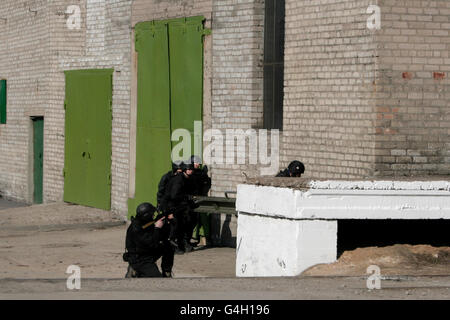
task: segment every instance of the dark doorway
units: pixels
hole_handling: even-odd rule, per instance
[[[450,246],[450,220],[439,220],[338,220],[338,257],[340,257],[344,251],[352,250],[363,247],[381,247],[402,244],[419,245],[419,244],[435,246]]]
[[[43,163],[44,141],[44,117],[32,117],[33,125],[33,183],[34,187],[33,196],[33,203],[38,204],[43,203]]]

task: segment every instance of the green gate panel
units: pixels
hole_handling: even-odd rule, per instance
[[[65,145],[65,166],[64,173],[65,177],[64,196],[64,201],[107,210],[111,209],[111,165],[112,99],[112,68],[103,70],[79,70],[66,72],[66,97],[65,106],[66,110]]]
[[[171,125],[172,131],[178,128],[183,128],[191,131],[191,154],[183,155],[183,159],[188,159],[194,151],[194,139],[197,139],[196,143],[202,143],[202,137],[194,137],[194,121],[202,121],[203,89],[203,36],[204,32],[203,25],[203,17],[188,18],[173,20],[168,24],[169,32],[170,64],[171,106]],[[179,143],[175,141],[173,145]]]
[[[168,38],[166,23],[145,22],[136,25],[136,50],[138,54],[138,97],[136,149],[136,167],[135,198],[129,201],[129,216],[134,215],[136,207],[139,203],[146,202],[156,204],[156,196],[158,184],[161,176],[170,169],[170,154],[171,150],[170,139],[170,104]]]
[[[43,201],[43,155],[44,147],[43,149],[44,137],[44,122],[43,118],[34,118],[33,121],[33,153],[34,157],[33,166],[33,183],[34,187],[33,196],[33,202],[40,205]]]
[[[86,128],[87,109],[85,104],[83,95],[86,90],[84,86],[84,80],[81,74],[74,72],[66,72],[65,122],[65,154],[64,177],[64,201],[73,203],[82,204],[85,200],[85,187],[87,183],[87,164],[81,156],[85,151],[85,142],[87,138]]]
[[[7,108],[7,81],[5,80],[0,80],[0,124],[6,124]]]
[[[189,130],[194,140],[194,121],[202,119],[203,75],[203,17],[195,17],[161,21],[142,22],[135,26],[135,46],[138,53],[138,81],[136,155],[136,169],[135,198],[128,200],[128,217],[134,216],[137,205],[143,202],[150,202],[156,205],[157,188],[161,177],[171,168],[171,153],[172,147],[171,134],[175,129],[182,128]],[[201,136],[196,138],[201,144]]]

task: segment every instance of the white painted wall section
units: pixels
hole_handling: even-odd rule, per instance
[[[336,259],[337,251],[337,221],[324,221],[292,220],[242,214],[238,217],[238,226],[236,272],[237,277],[258,277],[295,276],[312,266],[319,263],[333,263]]]

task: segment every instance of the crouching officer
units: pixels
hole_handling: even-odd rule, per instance
[[[149,203],[142,203],[137,207],[136,214],[127,230],[126,239],[126,251],[123,257],[124,261],[129,262],[128,271],[125,278],[136,277],[172,277],[172,270],[174,258],[174,250],[168,239],[170,230],[168,225],[173,218],[173,215],[164,216],[159,214],[154,220],[156,208]],[[156,262],[161,256],[161,268],[162,272],[159,271]]]
[[[285,170],[279,172],[276,176],[277,177],[301,177],[305,170],[305,167],[303,163],[299,161],[295,160],[294,162],[293,160]]]

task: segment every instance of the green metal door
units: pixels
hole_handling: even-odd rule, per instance
[[[33,199],[33,203],[40,204],[43,202],[43,155],[44,147],[43,149],[44,133],[44,121],[42,117],[37,117],[32,119],[33,121],[33,156],[33,180],[34,184]]]
[[[169,170],[170,158],[170,104],[169,73],[168,38],[166,24],[155,22],[147,22],[136,25],[136,50],[138,54],[138,96],[136,150],[136,167],[135,198],[128,201],[129,216],[134,215],[137,204],[144,202],[151,202],[155,204],[157,188],[156,178]]]
[[[6,124],[7,108],[7,81],[5,80],[0,80],[0,124]]]
[[[171,135],[172,131],[178,128],[188,129],[193,135],[194,129],[194,120],[200,121],[202,117],[203,75],[203,17],[195,17],[171,20],[144,22],[136,25],[136,50],[138,54],[138,82],[136,156],[136,167],[135,198],[129,199],[128,204],[129,217],[134,215],[136,206],[143,202],[150,202],[156,205],[156,196],[159,180],[171,167],[171,152],[172,148]]]
[[[111,108],[112,102],[112,69],[104,70],[79,70],[66,72],[66,94],[65,107],[66,111],[65,144],[65,163],[64,174],[65,178],[64,193],[64,201],[108,210],[111,206],[111,150],[112,112]]]
[[[188,159],[194,153],[194,139],[198,144],[202,142],[202,136],[194,137],[194,121],[202,121],[203,83],[203,17],[192,17],[194,18],[181,19],[172,21],[168,24],[169,34],[170,62],[171,113],[171,127],[172,131],[176,129],[181,128],[189,130],[191,134],[191,154],[183,155],[182,159]],[[172,146],[178,142],[174,141]]]

